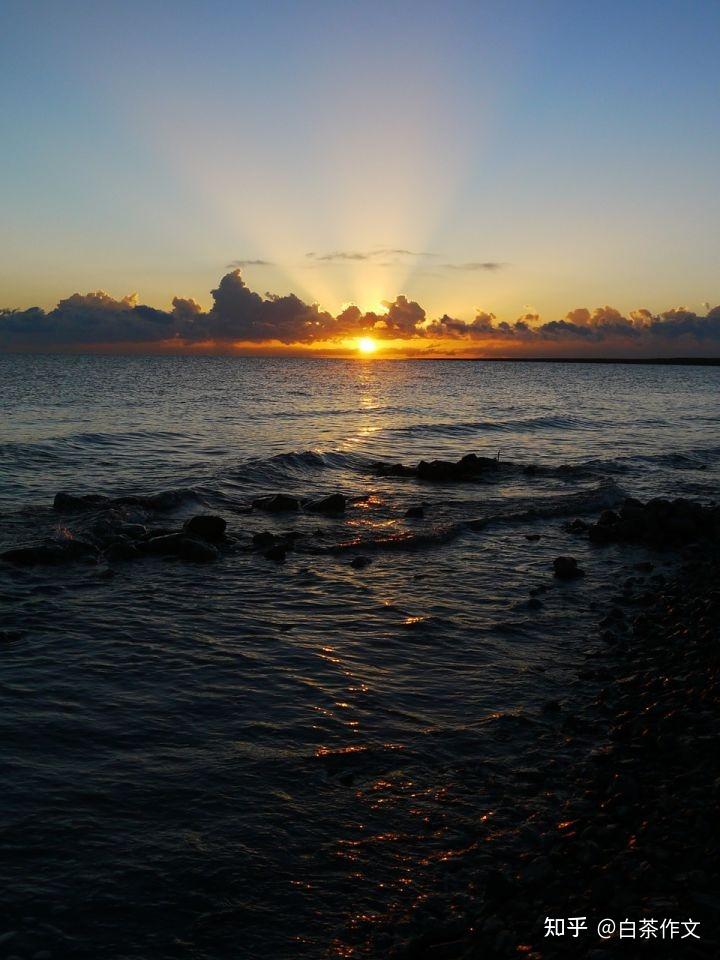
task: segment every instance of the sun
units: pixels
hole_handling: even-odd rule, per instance
[[[360,353],[368,355],[377,351],[377,343],[372,337],[360,337],[357,341],[357,348]]]

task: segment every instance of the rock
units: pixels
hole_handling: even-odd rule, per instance
[[[440,460],[426,461],[421,461],[418,465],[416,473],[419,479],[435,481],[461,481],[475,478],[483,473],[495,471],[499,468],[499,462],[492,458],[479,457],[474,454],[468,454],[456,462]]]
[[[403,464],[391,464],[382,462],[373,463],[373,471],[379,475],[391,477],[415,477],[417,472],[415,468],[407,466]]]
[[[286,556],[286,547],[280,544],[271,547],[264,553],[264,557],[269,560],[279,563],[285,562]]]
[[[256,532],[252,537],[253,546],[254,546],[260,549],[266,549],[276,544],[280,538],[276,534],[266,531],[262,531],[260,532]]]
[[[172,533],[153,537],[143,543],[142,548],[143,552],[153,555],[169,555],[178,553],[185,538],[182,533]]]
[[[541,539],[541,535],[536,533],[525,534],[525,539],[531,542],[536,542]]]
[[[315,501],[311,501],[305,505],[305,509],[311,512],[329,514],[336,514],[343,513],[346,508],[346,499],[343,495],[335,493]]]
[[[252,539],[254,547],[261,550],[269,550],[275,548],[279,548],[286,552],[291,551],[299,534],[289,531],[280,534],[276,534],[268,531],[263,531],[254,534]]]
[[[217,559],[220,555],[218,549],[208,542],[188,537],[184,537],[180,542],[178,549],[178,554],[182,559],[186,561],[199,563],[210,562]]]
[[[553,564],[555,577],[559,579],[574,579],[583,576],[584,572],[578,567],[576,559],[568,556],[559,556],[554,559]]]
[[[209,515],[197,515],[192,517],[185,522],[183,526],[184,531],[192,538],[198,538],[205,541],[214,542],[221,541],[224,537],[227,525],[226,521],[221,516]]]
[[[588,537],[591,542],[596,544],[603,545],[616,542],[618,538],[617,532],[609,523],[604,524],[599,522],[588,527]]]
[[[143,524],[135,523],[122,523],[118,529],[120,534],[121,534],[132,539],[145,539],[148,535],[147,529]]]
[[[365,556],[355,556],[350,562],[350,566],[356,569],[363,569],[368,566],[371,562],[370,558]]]
[[[274,495],[259,498],[253,501],[253,507],[257,509],[272,513],[298,511],[300,504],[296,498],[283,494],[276,494]]]
[[[75,539],[64,541],[52,541],[26,547],[13,548],[0,554],[0,560],[19,566],[28,566],[55,565],[91,557],[96,555],[96,549],[90,544],[80,540]]]
[[[407,509],[404,516],[409,519],[423,519],[425,514],[424,513],[424,506],[415,506]]]
[[[581,533],[587,531],[589,526],[587,522],[578,518],[568,523],[565,527],[566,531],[573,533]]]
[[[53,507],[56,511],[63,512],[74,512],[106,506],[112,502],[108,497],[93,494],[81,495],[76,495],[62,491],[57,493],[54,499]]]
[[[439,460],[422,461],[418,464],[417,471],[417,476],[421,479],[435,481],[454,480],[458,479],[458,471],[457,466],[454,462]]]

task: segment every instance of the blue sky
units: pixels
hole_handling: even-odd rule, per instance
[[[231,261],[266,260],[241,269],[253,289],[296,294],[334,311],[351,301],[368,310],[402,292],[420,301],[431,317],[446,312],[468,320],[478,307],[510,321],[531,310],[553,320],[578,306],[657,310],[719,302],[720,10],[718,2],[384,2],[63,2],[3,1],[0,37],[0,306],[50,306],[71,292],[104,289],[117,297],[137,290],[141,301],[166,308],[174,295],[195,297],[204,305]]]

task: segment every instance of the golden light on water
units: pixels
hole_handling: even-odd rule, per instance
[[[360,337],[357,341],[357,349],[361,354],[368,355],[375,353],[378,348],[377,342],[371,337]]]

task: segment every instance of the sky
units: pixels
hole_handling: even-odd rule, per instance
[[[720,302],[720,71],[720,3],[629,0],[386,2],[247,2],[1,0],[0,54],[0,306],[20,311],[0,319],[0,347],[40,344],[127,343],[294,349],[287,335],[297,330],[304,348],[348,350],[354,336],[374,337],[381,349],[455,352],[602,351],[720,353],[713,307]],[[236,271],[264,303],[284,305],[282,336],[271,336],[281,308],[260,307],[241,292],[234,316],[223,315],[211,291],[233,286]],[[395,323],[403,300],[423,311]],[[546,326],[557,322],[584,328],[578,331]],[[295,328],[286,318],[293,303]]]

